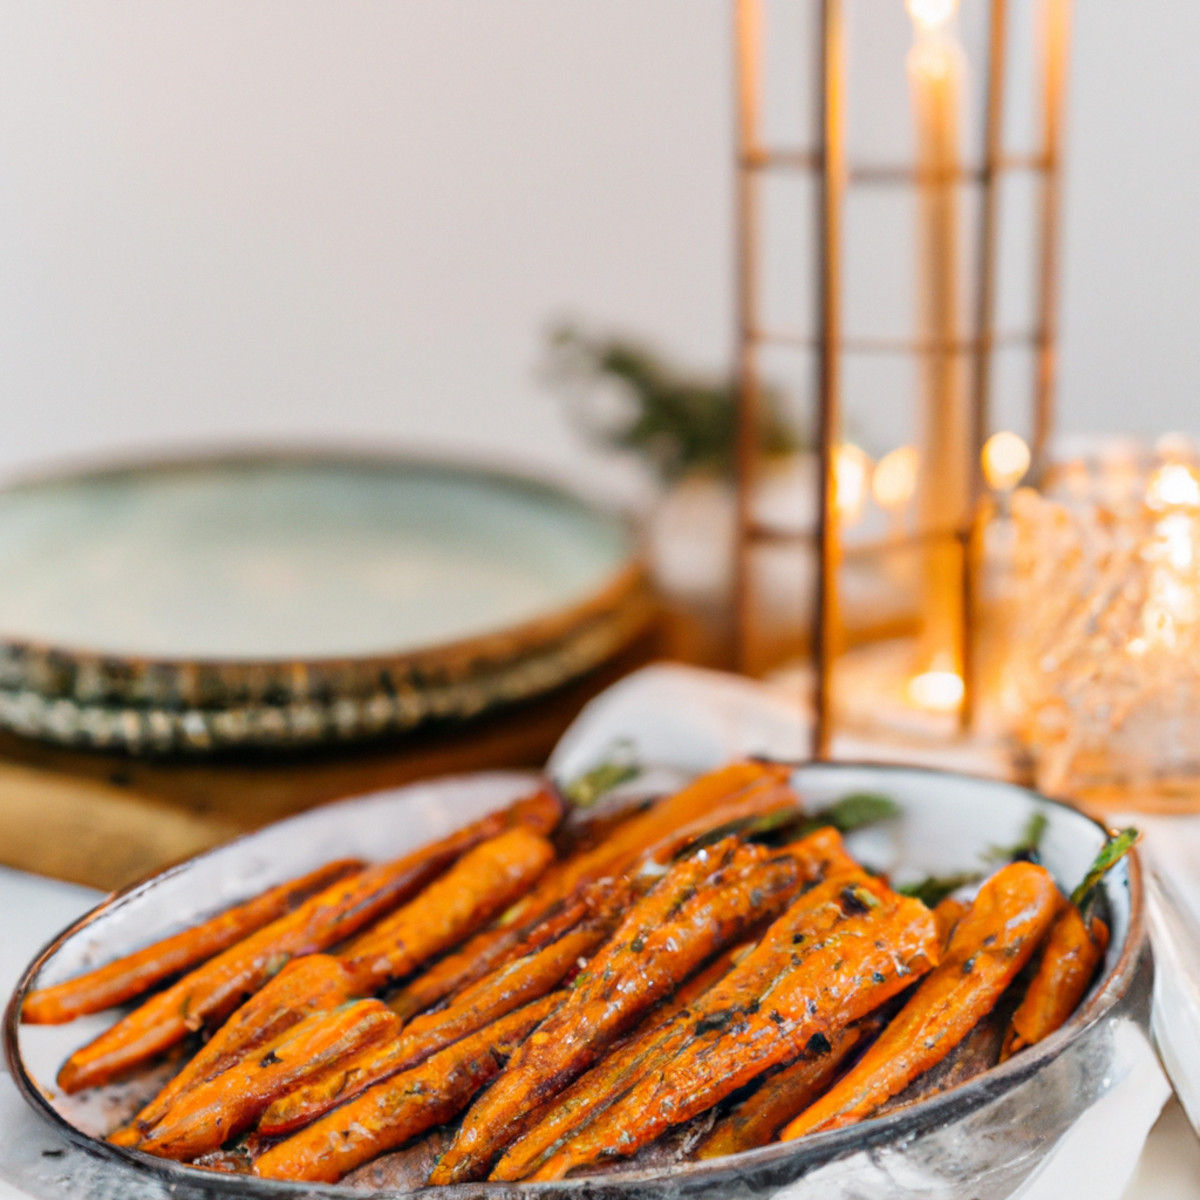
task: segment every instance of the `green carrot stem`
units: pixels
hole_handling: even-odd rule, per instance
[[[1123,858],[1139,839],[1140,833],[1135,827],[1126,829],[1110,834],[1087,873],[1071,895],[1071,901],[1086,917],[1087,911],[1094,902],[1096,889],[1105,874],[1118,862]]]

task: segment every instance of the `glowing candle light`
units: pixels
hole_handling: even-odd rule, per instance
[[[1017,434],[1003,430],[991,436],[984,445],[981,456],[982,468],[987,483],[994,491],[1005,493],[1014,489],[1025,475],[1031,465],[1031,452],[1026,442]]]
[[[1193,468],[1183,463],[1171,462],[1158,467],[1149,478],[1146,491],[1146,503],[1152,510],[1159,511],[1180,507],[1191,508],[1200,507],[1200,479]]]
[[[907,505],[911,502],[916,491],[919,465],[919,454],[914,446],[901,446],[887,453],[877,462],[872,479],[872,495],[879,506],[895,518],[901,516]]]
[[[917,675],[909,682],[908,693],[910,700],[919,707],[931,712],[951,714],[957,711],[962,702],[965,688],[962,675],[953,669],[933,669]]]
[[[836,448],[834,465],[835,503],[838,517],[847,524],[852,524],[860,514],[869,489],[872,467],[872,460],[862,449],[851,443],[845,443]]]
[[[963,366],[959,353],[961,297],[958,185],[960,176],[959,123],[964,71],[963,53],[952,28],[957,0],[908,0],[908,10],[914,22],[915,40],[907,64],[914,105],[919,189],[918,275],[921,334],[928,344],[924,359],[924,391],[921,464],[918,499],[919,528],[929,536],[922,573],[922,626],[918,651],[918,676],[955,677],[957,688],[945,680],[910,690],[910,698],[921,706],[945,712],[961,703],[963,692],[961,653],[962,625],[962,548],[953,534],[966,523],[968,500],[968,431]]]

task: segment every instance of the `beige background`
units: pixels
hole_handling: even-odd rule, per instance
[[[686,360],[717,366],[729,353],[730,295],[728,0],[162,0],[0,0],[0,471],[57,456],[168,442],[268,438],[402,439],[565,464],[576,475],[592,466],[536,372],[546,321],[564,312],[643,332]],[[1195,428],[1200,341],[1192,335],[1200,283],[1200,241],[1192,233],[1200,199],[1200,81],[1192,62],[1200,36],[1200,6],[1091,0],[1076,5],[1063,366],[1063,424],[1068,430]],[[867,8],[898,9],[901,0],[854,0]]]

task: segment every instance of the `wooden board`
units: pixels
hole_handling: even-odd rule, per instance
[[[245,831],[326,801],[449,773],[504,767],[538,767],[586,701],[625,674],[655,659],[675,656],[691,637],[679,622],[667,620],[648,632],[615,660],[541,699],[469,722],[430,729],[390,742],[283,757],[241,757],[212,761],[150,761],[113,754],[59,749],[0,733],[0,863],[103,889],[114,889]]]

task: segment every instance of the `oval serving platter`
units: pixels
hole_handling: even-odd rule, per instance
[[[1104,881],[1113,935],[1101,978],[1068,1024],[1038,1045],[951,1091],[858,1125],[717,1160],[650,1167],[625,1164],[599,1175],[551,1184],[477,1184],[422,1191],[427,1200],[581,1198],[788,1196],[789,1200],[849,1200],[863,1196],[1008,1198],[1036,1173],[1080,1117],[1152,1055],[1147,1037],[1151,976],[1139,861],[1131,854]],[[249,835],[113,896],[62,933],[27,969],[5,1014],[5,1048],[14,1077],[29,1103],[74,1144],[49,1174],[83,1200],[149,1200],[153,1197],[237,1195],[265,1200],[294,1196],[345,1200],[373,1187],[378,1195],[410,1195],[389,1178],[386,1156],[349,1184],[297,1185],[210,1172],[108,1145],[100,1139],[157,1086],[148,1078],[70,1098],[56,1093],[53,1074],[69,1052],[111,1022],[111,1013],[61,1026],[21,1026],[16,1018],[26,991],[72,976],[336,856],[392,857],[439,836],[528,790],[535,777],[522,773],[490,773],[445,779],[324,806]],[[1080,878],[1103,840],[1104,829],[1077,811],[1013,785],[916,768],[838,764],[799,767],[794,782],[815,808],[855,791],[883,792],[901,804],[902,818],[853,836],[850,847],[862,861],[893,873],[898,881],[969,868],[990,845],[1015,842],[1035,810],[1049,818],[1041,849],[1046,866],[1063,882]],[[38,1183],[48,1172],[32,1155],[14,1180],[40,1200],[59,1193]],[[1120,1120],[1120,1109],[1107,1104],[1088,1115],[1092,1137],[1106,1120]]]
[[[317,452],[234,454],[144,462],[42,478],[0,492],[0,727],[55,742],[145,753],[207,753],[237,746],[282,747],[349,741],[412,729],[429,719],[462,718],[552,689],[610,657],[642,629],[649,615],[648,593],[634,538],[626,524],[560,488],[513,474],[421,459]]]

